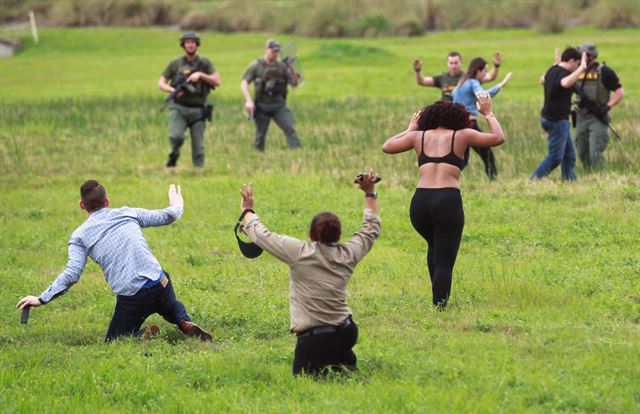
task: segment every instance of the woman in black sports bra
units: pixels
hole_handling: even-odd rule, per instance
[[[464,222],[464,215],[460,191],[459,176],[466,163],[465,158],[470,147],[486,148],[500,145],[505,141],[501,126],[492,112],[491,97],[485,93],[478,93],[478,109],[485,117],[491,129],[491,133],[483,133],[470,128],[469,114],[463,105],[446,102],[437,102],[414,114],[407,129],[399,134],[388,139],[383,146],[384,153],[395,154],[414,149],[418,157],[420,179],[410,206],[410,216],[412,224],[418,233],[426,240],[428,245],[427,258],[428,269],[432,284],[433,304],[442,310],[447,305],[452,283],[452,273],[460,243]]]

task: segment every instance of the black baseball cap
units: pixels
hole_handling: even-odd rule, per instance
[[[278,52],[281,50],[281,46],[279,42],[278,41],[273,39],[269,39],[266,44],[266,48],[272,49],[274,52]]]

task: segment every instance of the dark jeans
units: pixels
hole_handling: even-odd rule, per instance
[[[417,188],[410,206],[410,217],[413,227],[428,243],[427,259],[428,269],[432,285],[433,301],[434,306],[445,307],[449,297],[452,283],[452,273],[460,244],[464,223],[464,214],[460,190],[455,188]]]
[[[497,168],[494,154],[491,148],[480,148],[472,147],[475,152],[480,156],[484,164],[486,174],[492,180],[496,178],[497,174]],[[478,125],[477,120],[471,120],[471,127],[479,132],[483,132]]]
[[[298,338],[294,354],[293,371],[294,376],[304,373],[311,375],[324,377],[329,371],[338,372],[342,372],[344,368],[355,371],[357,360],[356,356],[352,349],[357,342],[358,334],[358,327],[349,316],[349,325],[345,327],[338,327],[336,332],[323,333],[307,335],[298,334]]]
[[[159,283],[149,288],[143,288],[134,295],[130,296],[122,296],[118,294],[114,313],[106,335],[105,341],[108,342],[121,336],[135,335],[138,336],[142,333],[141,326],[149,315],[154,313],[158,313],[166,320],[171,323],[178,325],[183,320],[191,321],[184,306],[176,297],[169,274],[165,272],[165,274],[169,280],[165,288]]]
[[[575,151],[570,134],[570,125],[568,119],[556,121],[551,121],[541,117],[541,126],[548,134],[548,154],[540,164],[530,179],[540,179],[546,177],[554,169],[561,164],[561,178],[565,181],[575,181],[576,177],[574,168],[576,159]]]

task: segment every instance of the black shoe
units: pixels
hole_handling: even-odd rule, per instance
[[[176,166],[177,162],[177,157],[173,156],[169,156],[169,158],[166,164],[167,169],[168,168],[172,168]]]

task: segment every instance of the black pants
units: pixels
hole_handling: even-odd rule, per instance
[[[497,168],[496,164],[495,157],[491,148],[480,148],[472,147],[475,152],[481,157],[484,163],[485,171],[487,175],[490,179],[495,179],[497,175]],[[471,127],[477,131],[482,132],[478,125],[477,120],[471,120]]]
[[[464,214],[460,190],[453,188],[441,188],[435,189],[417,188],[410,206],[410,217],[413,227],[428,243],[427,261],[429,273],[432,285],[433,299],[433,304],[437,306],[445,306],[449,298],[452,282],[452,273],[460,243],[464,224]]]
[[[165,272],[168,282],[164,288],[161,283],[159,283],[149,288],[144,288],[138,291],[135,295],[129,296],[117,295],[115,310],[106,335],[105,341],[108,342],[121,336],[133,335],[137,336],[142,333],[141,326],[149,315],[154,313],[158,313],[166,320],[171,323],[178,325],[183,320],[190,320],[185,308],[183,304],[177,300],[169,275]]]
[[[349,370],[355,370],[357,361],[356,356],[352,349],[356,342],[358,337],[358,327],[349,316],[349,325],[345,327],[337,327],[337,331],[333,332],[307,335],[299,334],[294,354],[293,371],[294,376],[304,373],[311,375],[325,377],[329,370],[336,372],[341,372],[345,368]]]

